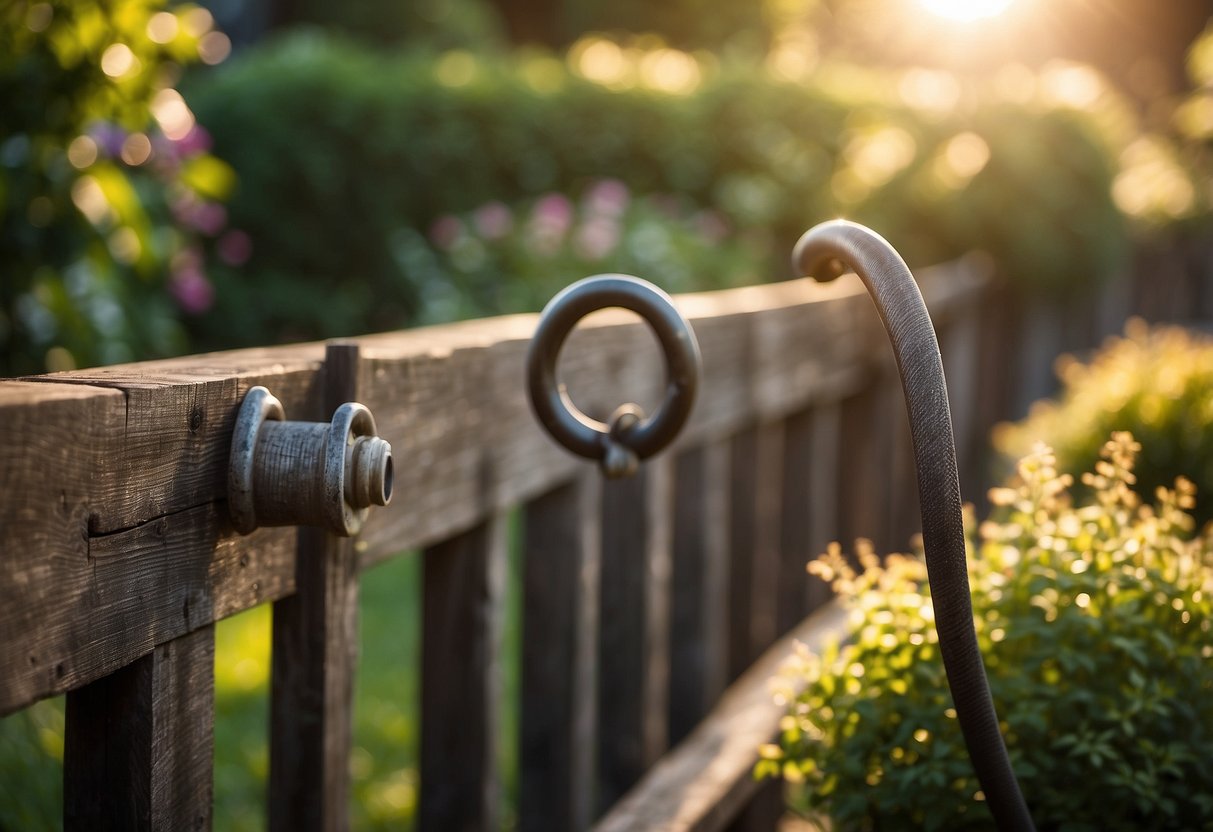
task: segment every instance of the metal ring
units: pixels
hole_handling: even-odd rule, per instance
[[[543,311],[527,355],[527,381],[532,407],[539,421],[556,440],[573,453],[602,462],[610,475],[621,475],[634,469],[635,462],[659,452],[677,435],[690,414],[698,388],[702,365],[699,347],[691,327],[675,307],[669,295],[647,282],[627,275],[609,274],[587,278],[572,284],[553,297]],[[664,398],[654,415],[647,418],[636,404],[624,405],[615,412],[609,425],[590,418],[572,403],[565,385],[556,380],[556,367],[562,346],[571,329],[587,314],[608,307],[621,307],[637,313],[650,325],[659,340],[666,360],[667,376]],[[625,449],[636,459],[620,459],[619,448]]]

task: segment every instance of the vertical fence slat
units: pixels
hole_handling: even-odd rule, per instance
[[[270,737],[269,828],[276,831],[321,830],[336,832],[349,828],[349,759],[352,731],[353,687],[357,650],[357,563],[353,541],[313,528],[300,528],[297,550],[295,594],[274,603]],[[350,344],[330,344],[325,355],[325,418],[342,403],[357,399],[358,346]]]
[[[839,540],[841,508],[838,485],[841,469],[845,464],[841,446],[843,427],[842,423],[843,407],[835,401],[818,405],[813,412],[811,431],[811,471],[809,512],[810,520],[809,560],[825,552],[829,543]],[[818,577],[809,575],[809,606],[811,612],[832,598],[831,588]]]
[[[675,462],[673,569],[671,598],[669,732],[671,746],[683,738],[704,717],[727,683],[728,529],[728,446],[720,442],[683,452]]]
[[[69,830],[207,830],[211,826],[214,690],[214,627],[209,625],[163,645],[124,668],[68,694],[64,759],[64,829]]]
[[[779,583],[777,595],[770,600],[777,608],[777,633],[781,635],[791,629],[805,617],[809,610],[809,580],[806,565],[811,556],[811,493],[813,460],[813,415],[811,411],[802,411],[784,420],[783,469],[781,478],[779,534]]]
[[[424,555],[422,670],[421,760],[418,828],[424,832],[498,832],[501,818],[500,780],[497,769],[502,637],[504,622],[508,524],[504,515],[497,514],[455,538],[426,549]]]
[[[524,517],[524,589],[519,830],[586,830],[592,820],[592,784],[594,780],[597,681],[596,664],[601,538],[601,478],[596,470],[527,504]]]
[[[744,672],[775,637],[775,620],[773,600],[776,596],[778,579],[777,559],[778,553],[779,472],[781,468],[781,431],[777,425],[749,427],[731,439],[729,516],[729,679],[734,680]]]
[[[671,572],[671,461],[667,455],[648,460],[635,476],[603,484],[601,591],[599,638],[598,757],[597,815],[605,811],[655,762],[666,747],[669,670],[669,584]]]

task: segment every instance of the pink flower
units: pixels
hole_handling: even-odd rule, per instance
[[[508,235],[513,228],[513,218],[509,208],[499,201],[493,201],[483,205],[474,212],[472,220],[478,233],[486,240],[498,240]]]
[[[729,233],[729,224],[717,211],[705,210],[696,214],[692,219],[693,224],[701,237],[711,243],[721,242]]]
[[[216,244],[216,251],[221,261],[230,266],[240,266],[247,262],[252,252],[252,241],[248,234],[240,230],[233,229],[228,231],[219,238]]]
[[[616,179],[604,179],[598,181],[585,193],[584,200],[587,210],[593,214],[599,214],[611,217],[619,217],[625,212],[630,201],[630,194],[626,184]]]
[[[172,294],[181,308],[188,314],[199,314],[209,309],[214,303],[214,288],[201,269],[195,264],[191,263],[172,274],[169,287]]]
[[[195,123],[190,130],[181,138],[173,141],[176,153],[183,157],[187,157],[207,152],[213,147],[213,141],[208,131]]]
[[[563,236],[568,230],[572,222],[573,212],[572,205],[568,198],[561,194],[551,193],[543,196],[536,202],[533,213],[532,222],[538,229],[557,237]]]
[[[449,251],[463,234],[465,230],[462,221],[453,215],[448,214],[440,217],[434,221],[430,227],[428,235],[432,243],[444,251]]]
[[[589,260],[600,260],[614,250],[620,240],[620,230],[618,222],[611,218],[603,216],[593,217],[582,224],[577,231],[575,238],[575,246],[579,254]]]
[[[187,216],[186,221],[195,229],[208,236],[213,236],[219,233],[227,223],[227,213],[225,207],[219,203],[207,201],[198,201],[192,207]]]

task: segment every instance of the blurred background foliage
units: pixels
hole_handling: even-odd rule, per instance
[[[773,0],[740,6],[691,0],[669,4],[466,0],[332,4],[309,0],[209,0],[206,7],[153,0],[19,1],[4,10],[0,80],[11,114],[0,128],[1,250],[0,371],[8,375],[218,348],[355,334],[468,315],[535,309],[555,288],[587,273],[617,268],[693,276],[669,288],[701,288],[788,277],[783,251],[807,225],[838,214],[874,225],[919,266],[979,247],[992,252],[1005,280],[1023,294],[1094,284],[1125,267],[1133,239],[1178,233],[1207,213],[1208,47],[1197,46],[1186,81],[1185,51],[1209,12],[1208,3],[1182,2],[1148,27],[1122,25],[1126,13],[1089,3],[1019,0],[1023,12],[977,31],[925,14],[922,0]],[[687,245],[668,245],[666,259],[638,261],[563,244],[558,251],[524,251],[525,238],[502,243],[484,269],[504,268],[501,291],[460,294],[469,284],[448,268],[425,266],[450,258],[428,235],[435,222],[497,202],[514,214],[553,194],[573,203],[604,178],[621,182],[638,202],[676,194],[681,212],[719,217],[729,267],[719,274]],[[689,240],[668,210],[629,216],[656,236]],[[1120,62],[1090,43],[1118,39]],[[1109,30],[1082,38],[1082,22]]]
[[[149,0],[63,0],[59,2],[9,3],[0,12],[0,101],[4,102],[0,139],[0,372],[59,369],[178,353],[189,348],[180,318],[209,308],[212,291],[202,271],[201,238],[221,234],[225,225],[223,202],[235,181],[230,166],[208,153],[209,140],[174,87],[185,64],[200,60],[214,63],[226,56],[229,46],[206,9],[188,4],[168,10]]]
[[[994,445],[1008,463],[1031,452],[1036,443],[1043,442],[1055,451],[1058,470],[1075,478],[1077,490],[1084,488],[1078,476],[1093,469],[1100,456],[1102,438],[1115,430],[1129,430],[1143,445],[1134,467],[1135,489],[1143,501],[1150,502],[1159,487],[1171,487],[1176,476],[1184,476],[1197,486],[1193,515],[1202,526],[1213,518],[1213,397],[1213,341],[1207,335],[1172,326],[1149,327],[1141,320],[1132,320],[1122,337],[1110,338],[1102,349],[1085,361],[1068,355],[1058,359],[1057,372],[1063,386],[1057,399],[1036,402],[1027,418],[1018,423],[998,425],[993,435]]]
[[[202,0],[9,0],[0,17],[0,376],[231,347],[352,334],[541,306],[560,286],[596,271],[632,271],[677,292],[787,278],[787,247],[808,225],[838,215],[873,224],[917,266],[981,248],[991,253],[1007,290],[1021,298],[1084,291],[1129,268],[1135,246],[1200,234],[1208,222],[1213,138],[1213,37],[1201,34],[1213,5],[1199,0],[1016,0],[1017,12],[988,26],[947,22],[923,12],[926,0],[764,0],[755,3],[562,0]],[[1014,456],[1031,434],[1048,435],[1067,470],[1083,470],[1111,429],[1130,428],[1146,442],[1137,470],[1142,488],[1186,473],[1208,494],[1213,480],[1199,434],[1206,424],[1207,346],[1133,330],[1088,366],[1067,364],[1065,401],[1001,440]],[[415,799],[415,614],[416,560],[405,557],[375,573],[362,590],[363,661],[377,672],[360,676],[352,771],[358,828],[407,828]],[[269,624],[264,608],[217,625],[216,828],[262,829]],[[63,723],[60,703],[47,701],[0,722],[0,829],[54,828],[58,814]],[[1116,410],[1107,396],[1131,386]]]

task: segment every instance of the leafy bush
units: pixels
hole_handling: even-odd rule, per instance
[[[1196,484],[1198,497],[1193,513],[1201,524],[1213,518],[1213,371],[1213,340],[1176,327],[1149,328],[1137,319],[1127,325],[1124,337],[1111,338],[1087,364],[1066,355],[1056,365],[1063,387],[1057,400],[1038,401],[1023,422],[999,425],[993,435],[995,447],[1009,460],[1025,453],[1039,440],[1054,448],[1060,470],[1074,476],[1092,467],[1098,459],[1103,436],[1124,429],[1140,439],[1144,448],[1136,466],[1137,490],[1145,498],[1180,474]]]
[[[671,293],[757,282],[769,242],[756,232],[738,235],[718,213],[697,209],[687,200],[667,195],[634,196],[624,184],[614,179],[591,181],[577,200],[556,192],[511,207],[495,199],[467,213],[440,215],[425,232],[408,227],[397,228],[390,241],[397,274],[383,281],[354,281],[341,274],[323,282],[318,274],[303,293],[295,277],[271,273],[253,281],[234,271],[217,273],[215,314],[193,321],[196,345],[233,346],[233,331],[242,332],[249,346],[264,338],[266,330],[296,338],[335,336],[365,329],[391,330],[409,323],[435,323],[483,315],[536,310],[569,282],[594,273],[621,272],[649,277]]]
[[[1033,815],[1041,830],[1213,829],[1213,664],[1213,539],[1191,539],[1193,486],[1180,478],[1172,490],[1160,489],[1154,506],[1144,506],[1131,488],[1138,444],[1122,432],[1109,441],[1095,473],[1083,476],[1095,498],[1075,506],[1068,495],[1069,477],[1057,472],[1052,454],[1043,449],[1020,462],[1018,484],[991,493],[1000,514],[982,526],[980,556],[969,559],[975,624],[1013,762]],[[779,745],[764,748],[758,772],[802,783],[802,805],[829,814],[838,829],[987,829],[992,822],[969,763],[946,686],[922,560],[891,555],[883,568],[868,546],[859,550],[863,571],[856,573],[835,546],[809,568],[832,582],[853,609],[852,644],[819,657],[804,654],[788,672],[807,679],[807,688],[792,700]]]
[[[807,225],[839,214],[874,224],[915,264],[934,262],[977,248],[990,249],[1010,278],[1036,290],[1112,273],[1127,249],[1125,222],[1110,195],[1118,164],[1099,120],[1082,109],[1045,98],[1016,103],[983,90],[963,95],[957,79],[920,70],[900,75],[824,66],[809,79],[752,63],[710,62],[664,47],[586,38],[561,59],[542,51],[495,58],[464,52],[382,55],[310,32],[256,48],[189,86],[184,94],[215,136],[216,152],[235,166],[242,184],[231,204],[232,221],[252,234],[254,252],[244,275],[295,287],[293,303],[322,309],[367,292],[393,308],[387,326],[407,325],[419,311],[394,298],[409,278],[397,255],[400,236],[428,228],[444,214],[462,214],[495,200],[513,205],[553,192],[576,196],[595,179],[618,178],[637,194],[674,194],[721,214],[738,232],[760,230],[773,240],[761,276],[774,280],[787,274],[786,251]]]
[[[218,61],[227,53],[226,37],[212,29],[210,14],[198,6],[182,5],[168,11],[163,0],[64,0],[35,3],[18,1],[0,9],[0,99],[6,103],[0,126],[0,375],[169,354],[185,347],[179,318],[205,309],[211,296],[198,241],[225,229],[223,200],[231,186],[231,169],[207,153],[209,140],[173,85],[183,63],[199,59]]]

